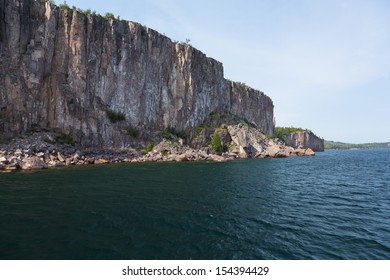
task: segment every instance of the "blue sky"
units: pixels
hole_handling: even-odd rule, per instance
[[[275,107],[276,125],[281,126],[295,126],[312,129],[319,136],[329,140],[357,143],[390,141],[390,0],[328,0],[324,1],[302,0],[206,0],[191,1],[175,0],[115,0],[107,1],[67,0],[67,5],[74,5],[83,9],[90,8],[102,14],[109,12],[124,19],[139,22],[164,34],[174,40],[183,41],[189,38],[191,44],[209,56],[221,61],[224,65],[225,77],[235,81],[239,81],[264,92],[273,99]]]

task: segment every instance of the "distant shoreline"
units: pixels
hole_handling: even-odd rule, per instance
[[[340,142],[325,140],[325,150],[336,149],[342,150],[359,149],[379,149],[377,148],[384,149],[382,148],[389,149],[390,147],[390,142],[372,143],[368,143],[356,144]]]

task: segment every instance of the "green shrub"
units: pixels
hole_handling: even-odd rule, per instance
[[[142,150],[142,154],[146,154],[152,151],[153,147],[154,146],[150,143],[148,143],[146,147],[144,147],[146,148]]]
[[[214,133],[213,137],[212,138],[211,144],[213,149],[215,150],[213,151],[220,152],[222,147],[221,143],[221,139],[218,133]]]
[[[88,16],[89,15],[91,15],[91,10],[89,9],[85,10],[78,8],[77,11],[78,12]]]
[[[167,127],[162,133],[162,137],[169,140],[173,140],[175,137],[182,138],[184,140],[188,139],[187,138],[187,134],[183,131],[177,131],[175,128],[171,127]]]
[[[138,138],[140,134],[139,130],[136,128],[130,125],[127,130],[127,134],[134,138]]]
[[[66,144],[74,146],[75,145],[75,141],[73,139],[70,135],[70,134],[61,133],[55,138],[55,142],[61,144]]]
[[[248,119],[244,118],[243,120],[245,123],[246,124],[250,127],[255,128],[256,128],[256,125],[249,121]]]
[[[142,36],[146,36],[147,34],[147,27],[146,26],[142,26],[141,29],[141,34]]]
[[[124,113],[114,111],[110,109],[109,108],[106,112],[109,119],[111,123],[114,123],[125,120],[125,116]]]
[[[52,5],[55,4],[54,0],[40,0],[39,2],[43,4],[46,3],[48,3]]]
[[[58,6],[62,9],[64,9],[68,10],[70,8],[67,4],[65,0],[64,3],[63,3]]]
[[[229,145],[228,144],[224,144],[222,148],[223,153],[224,152],[228,152],[229,149]]]
[[[150,143],[148,143],[146,147],[147,154],[148,153],[151,151],[152,151],[153,147],[154,146]]]
[[[47,136],[43,136],[45,137],[42,137],[42,140],[47,143],[49,144],[53,144],[51,145],[55,144],[55,140],[52,139]]]
[[[115,18],[114,14],[110,13],[106,13],[105,15],[105,19],[115,19]]]

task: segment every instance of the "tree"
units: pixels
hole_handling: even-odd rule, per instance
[[[213,136],[211,144],[213,149],[215,150],[213,151],[219,152],[221,151],[221,147],[222,147],[221,143],[221,139],[218,133],[215,133]]]

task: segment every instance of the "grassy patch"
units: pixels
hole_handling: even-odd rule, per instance
[[[187,138],[187,134],[183,131],[177,131],[175,128],[171,127],[167,127],[162,133],[162,137],[169,140],[174,140],[175,137],[182,138],[180,139],[186,140]]]
[[[125,120],[125,116],[124,113],[120,112],[117,112],[113,110],[109,109],[106,112],[109,119],[111,123],[115,123],[120,121],[124,121]]]
[[[75,141],[73,139],[69,134],[61,133],[55,138],[55,142],[61,144],[66,144],[74,146],[75,145]]]
[[[57,142],[53,139],[47,136],[43,136],[45,137],[42,137],[42,141],[46,142],[47,143],[52,145],[56,143]]]
[[[220,152],[222,147],[221,143],[221,139],[218,133],[214,133],[213,137],[212,138],[211,144],[213,149],[215,150],[213,151]]]
[[[150,143],[148,143],[146,147],[142,151],[141,150],[142,154],[146,154],[152,151],[153,147],[154,146]]]
[[[138,138],[140,134],[140,131],[136,128],[130,125],[127,130],[127,134],[134,138]]]

